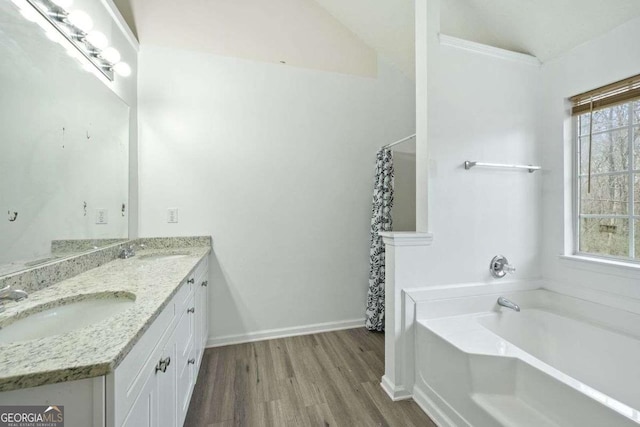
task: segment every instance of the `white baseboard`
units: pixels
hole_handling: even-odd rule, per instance
[[[303,335],[340,330],[357,328],[358,327],[364,327],[365,319],[357,319],[344,321],[320,323],[298,327],[294,327],[266,330],[244,334],[230,335],[219,337],[210,337],[207,342],[207,348],[267,340],[279,338]]]
[[[392,401],[396,401],[405,400],[412,398],[412,394],[403,387],[397,387],[385,376],[383,376],[380,385],[387,394],[391,399]]]

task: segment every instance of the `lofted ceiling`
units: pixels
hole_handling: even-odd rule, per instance
[[[413,77],[415,73],[414,0],[314,0],[352,31],[360,38],[407,75]]]
[[[116,4],[138,38],[143,49],[145,45],[156,45],[165,47],[212,53],[226,56],[369,77],[377,76],[377,52],[313,0],[115,0]]]
[[[533,55],[543,62],[559,55],[587,41],[602,35],[616,27],[640,15],[640,1],[635,0],[443,0],[441,8],[441,33],[490,45]]]
[[[150,42],[266,61],[290,60],[293,65],[366,75],[374,73],[373,55],[380,54],[410,77],[414,75],[414,0],[248,0],[185,0],[178,2],[171,0],[114,0],[142,43]],[[448,35],[536,56],[543,62],[559,55],[640,15],[640,0],[464,0],[441,0],[441,32]]]
[[[441,0],[441,32],[448,35],[509,50],[534,55],[543,62],[559,55],[587,41],[599,36],[632,19],[640,16],[640,0],[503,0]],[[401,68],[407,74],[414,74],[414,0],[315,0],[379,53]]]

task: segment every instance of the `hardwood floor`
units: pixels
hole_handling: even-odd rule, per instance
[[[392,402],[379,385],[384,369],[384,335],[359,328],[348,330],[214,348],[206,350],[185,423],[185,427],[270,426],[435,426],[421,409],[412,401]]]

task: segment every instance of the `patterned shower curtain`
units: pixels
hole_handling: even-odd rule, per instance
[[[373,193],[370,246],[370,260],[369,285],[366,314],[366,329],[376,331],[384,331],[385,251],[384,245],[379,233],[385,231],[391,231],[392,227],[391,209],[393,204],[394,173],[392,152],[387,148],[383,148],[377,153],[376,170]]]

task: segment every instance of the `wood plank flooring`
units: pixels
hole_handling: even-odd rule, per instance
[[[379,385],[384,369],[384,335],[359,328],[340,331],[207,349],[204,356],[185,423],[185,427],[272,426],[413,426],[436,427],[414,401],[392,402]]]

